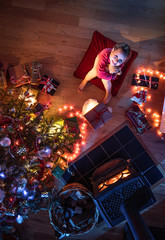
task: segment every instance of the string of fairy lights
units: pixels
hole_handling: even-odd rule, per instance
[[[164,133],[160,132],[159,128],[161,120],[161,116],[158,112],[154,110],[150,107],[146,107],[145,104],[146,103],[142,103],[139,107],[144,114],[151,119],[153,124],[151,125],[156,128],[157,128],[157,133],[160,137]],[[161,71],[149,69],[143,68],[139,68],[141,69],[138,69],[136,74],[137,82],[139,85],[141,81],[140,76],[141,75],[153,77],[155,76],[156,77],[163,80],[165,79],[165,74],[160,72]],[[147,97],[146,102],[153,100],[151,94],[148,94],[148,92],[150,89],[150,87],[145,87],[135,86],[134,89],[135,91],[139,90],[143,90],[147,91]]]
[[[64,153],[63,157],[69,162],[70,162],[77,158],[81,151],[81,147],[85,145],[86,143],[86,134],[87,122],[86,124],[85,119],[81,112],[76,110],[73,105],[66,105],[66,104],[62,107],[58,108],[59,114],[66,114],[64,115],[70,118],[75,117],[77,117],[79,124],[80,133],[79,135],[80,139],[76,140],[78,141],[74,144],[72,151],[72,153],[66,152],[68,153]],[[60,156],[60,154],[63,155],[59,152],[57,152]],[[66,113],[67,111],[67,115]]]

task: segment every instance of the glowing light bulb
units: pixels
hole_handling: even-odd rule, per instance
[[[162,131],[161,133],[160,130],[157,130],[157,133],[160,137],[162,135]]]
[[[23,217],[20,215],[18,215],[16,219],[17,223],[20,224],[23,222]]]
[[[20,144],[18,139],[17,141],[16,139],[15,144],[18,145]]]
[[[161,73],[160,78],[163,78],[163,75]]]
[[[73,113],[70,113],[69,116],[72,117],[73,117]]]
[[[150,107],[149,109],[148,107],[147,112],[150,113],[151,111]]]
[[[6,177],[4,173],[2,171],[0,174],[0,178],[4,179]]]
[[[151,99],[151,95],[148,95],[147,98],[148,99],[150,100]]]
[[[66,110],[67,109],[67,105],[64,105],[64,109]]]
[[[23,194],[25,197],[28,195],[28,192],[25,190],[24,189]]]
[[[73,108],[73,106],[70,106],[70,110],[74,109]]]
[[[62,112],[62,108],[59,108],[59,112]]]

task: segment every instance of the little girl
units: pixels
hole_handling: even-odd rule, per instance
[[[80,91],[81,93],[88,82],[89,81],[96,77],[101,78],[104,85],[106,91],[105,96],[103,100],[103,103],[107,104],[109,101],[111,97],[111,89],[112,85],[111,81],[115,80],[117,75],[121,75],[123,66],[125,61],[130,57],[131,52],[131,48],[125,43],[118,43],[112,48],[114,49],[108,48],[106,48],[101,51],[96,57],[93,68],[88,72],[84,79],[80,84],[78,88],[79,93]]]

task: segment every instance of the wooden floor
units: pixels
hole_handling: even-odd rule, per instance
[[[52,102],[51,110],[47,115],[58,114],[58,108],[65,104],[74,105],[76,109],[80,110],[87,99],[92,98],[101,101],[104,96],[104,92],[95,86],[89,83],[82,94],[78,94],[77,90],[80,80],[73,77],[73,73],[81,60],[91,40],[92,34],[96,30],[117,42],[123,41],[129,44],[133,50],[137,51],[139,55],[131,67],[119,92],[118,96],[113,98],[109,104],[112,108],[114,117],[102,128],[94,132],[88,125],[87,141],[86,145],[82,148],[82,152],[88,149],[98,142],[105,138],[107,134],[123,123],[126,119],[124,113],[131,103],[130,98],[133,92],[131,85],[131,79],[134,72],[140,67],[144,67],[165,72],[165,20],[164,16],[165,8],[165,0],[159,0],[72,0],[0,0],[0,59],[7,62],[12,65],[16,65],[35,60],[42,62],[42,73],[55,77],[61,83],[59,88],[53,97],[44,95],[40,93],[39,101],[44,102],[48,100]],[[31,240],[54,239],[54,231],[49,221],[48,212],[41,212],[31,218],[20,226],[21,240]],[[153,190],[157,199],[157,204],[143,215],[148,225],[158,227],[165,228],[165,201],[164,184],[161,184]],[[74,237],[67,237],[70,239],[120,240],[122,237],[124,222],[110,230],[105,223],[100,226],[96,226],[93,230],[86,234]],[[160,137],[156,134],[157,128],[153,127],[149,131],[140,136],[155,158],[155,162],[165,169],[165,145],[160,141]],[[150,90],[151,97],[151,101],[146,103],[146,108],[151,107],[153,111],[162,114],[163,101],[165,94],[165,80],[160,80],[159,86],[158,90]],[[147,116],[152,122],[151,116]]]

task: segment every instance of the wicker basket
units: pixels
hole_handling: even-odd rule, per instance
[[[89,217],[84,221],[82,225],[77,226],[73,226],[69,221],[66,221],[64,214],[61,214],[61,216],[59,216],[58,211],[61,207],[61,209],[66,208],[63,205],[62,199],[67,199],[68,195],[73,193],[74,192],[78,191],[82,193],[85,199],[85,197],[88,199],[93,202],[93,197],[90,191],[82,185],[78,183],[73,183],[66,185],[62,190],[62,191],[55,196],[54,197],[50,206],[49,213],[50,221],[56,231],[61,234],[68,235],[74,235],[86,233],[93,229],[98,220],[99,214],[98,210],[94,204],[94,208],[90,211],[89,212]]]

